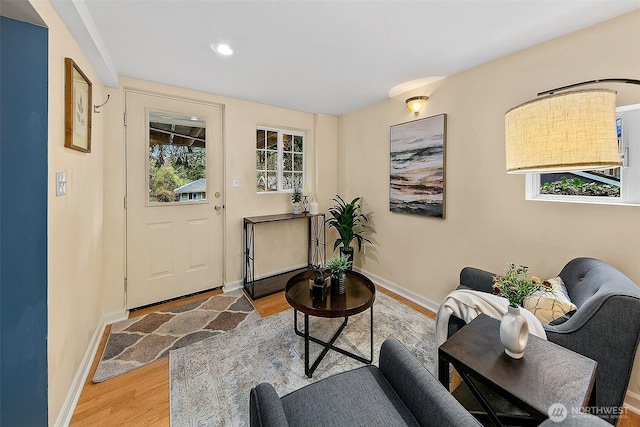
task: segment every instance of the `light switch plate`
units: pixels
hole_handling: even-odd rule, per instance
[[[233,180],[233,187],[235,188],[239,188],[240,186],[240,181],[238,177],[234,177]]]
[[[59,172],[57,173],[56,174],[56,196],[62,196],[66,194],[66,173],[64,172]]]

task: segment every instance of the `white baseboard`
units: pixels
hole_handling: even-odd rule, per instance
[[[128,311],[124,311],[108,314],[103,317],[95,330],[76,374],[69,390],[66,398],[54,425],[56,427],[65,427],[69,425],[78,401],[87,378],[100,343],[106,326],[115,322],[128,319]]]
[[[239,280],[234,282],[229,283],[225,283],[223,286],[223,291],[224,293],[233,291],[239,289],[243,288],[243,280]]]
[[[440,304],[433,301],[421,295],[417,294],[374,274],[362,269],[357,268],[354,270],[360,271],[372,280],[377,285],[379,285],[401,296],[406,298],[423,307],[435,313],[439,311]]]
[[[623,406],[636,414],[640,415],[640,395],[637,394],[629,391],[627,391]]]

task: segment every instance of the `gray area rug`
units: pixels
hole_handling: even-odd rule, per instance
[[[239,326],[249,324],[261,318],[259,314],[245,296],[241,289],[218,295],[132,318],[112,324],[109,337],[93,379],[94,384],[128,372],[168,356],[170,350],[187,346],[201,340],[222,334]]]
[[[304,375],[304,339],[293,332],[293,309],[286,311],[189,346],[170,352],[170,397],[171,423],[172,427],[191,426],[249,426],[249,390],[260,382],[271,382],[281,396],[332,374],[359,367],[362,363],[331,350],[320,363],[311,380]],[[373,363],[377,365],[380,346],[386,337],[394,337],[404,344],[430,371],[434,373],[435,339],[435,321],[386,295],[378,292],[374,306],[374,359]],[[369,356],[369,311],[351,317],[336,345],[365,357]],[[339,326],[342,320],[310,317],[310,334],[327,341]],[[310,342],[311,363],[323,348]],[[303,327],[303,317],[299,312],[299,328]]]

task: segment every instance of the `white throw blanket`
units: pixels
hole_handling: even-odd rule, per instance
[[[447,339],[448,327],[449,319],[452,314],[468,323],[481,313],[495,318],[501,320],[506,312],[509,304],[506,298],[480,291],[466,290],[455,290],[449,294],[441,304],[437,314],[436,325],[436,352],[440,345],[444,343]],[[530,333],[546,340],[546,334],[541,322],[529,310],[521,309],[521,312],[527,321]]]

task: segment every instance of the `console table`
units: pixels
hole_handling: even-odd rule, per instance
[[[244,287],[254,300],[284,290],[287,280],[294,275],[307,269],[296,269],[258,279],[255,276],[255,239],[256,225],[275,222],[306,219],[308,223],[308,266],[319,265],[324,265],[326,261],[325,213],[313,214],[306,213],[300,214],[287,213],[282,214],[248,217],[244,217],[243,236],[244,270],[243,279]]]
[[[595,403],[596,386],[595,381],[597,363],[593,360],[553,343],[530,334],[523,359],[514,359],[505,354],[499,336],[500,321],[481,313],[438,348],[438,372],[440,382],[449,390],[449,362],[456,369],[464,382],[452,393],[471,413],[482,421],[489,421],[498,426],[503,423],[519,425],[537,425],[549,416],[549,409],[562,404],[568,413]],[[471,407],[479,403],[481,407],[477,410]]]

